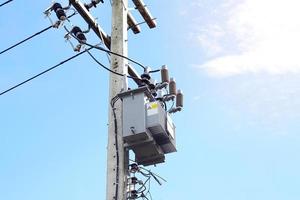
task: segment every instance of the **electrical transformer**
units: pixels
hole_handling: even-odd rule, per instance
[[[119,96],[122,100],[123,112],[123,137],[126,148],[133,150],[135,157],[137,163],[146,166],[164,162],[165,158],[165,154],[169,153],[176,152],[176,144],[175,127],[168,112],[164,108],[161,101],[155,99],[147,87],[141,87],[136,89],[127,91],[119,94]]]

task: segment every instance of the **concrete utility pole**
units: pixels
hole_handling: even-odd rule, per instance
[[[122,108],[120,100],[114,106],[114,113],[110,103],[112,99],[122,91],[127,90],[128,86],[127,78],[110,73],[109,96],[109,120],[108,135],[107,158],[107,187],[106,200],[127,200],[127,172],[129,160],[129,156],[128,151],[124,149],[122,122]],[[111,51],[127,57],[128,53],[128,41],[127,32],[128,25],[132,29],[134,33],[139,33],[140,29],[135,20],[128,10],[128,0],[112,0],[112,32],[110,37],[106,34],[97,22],[94,17],[90,14],[88,8],[101,2],[101,0],[92,1],[91,5],[82,3],[80,0],[70,0],[70,2],[77,11],[89,25],[106,47],[111,50]],[[134,79],[137,85],[141,85],[140,77],[133,67],[129,66],[127,60],[119,56],[111,54],[111,70],[125,75],[129,74],[131,77],[135,77],[139,79]],[[142,0],[133,0],[133,2],[146,21],[150,28],[154,28],[156,24]],[[115,114],[117,123],[116,124],[114,115]],[[115,129],[115,124],[117,125]]]
[[[126,193],[127,171],[129,159],[128,152],[124,148],[122,134],[122,108],[121,103],[119,100],[115,105],[115,110],[117,125],[117,143],[115,140],[115,128],[113,111],[110,104],[109,105],[109,119],[107,161],[107,191],[106,200],[126,200]],[[128,55],[127,24],[128,0],[114,0],[112,4],[112,20],[111,51],[126,56]],[[124,91],[128,89],[127,76],[122,77],[111,73],[110,76],[109,92],[109,104],[112,98],[113,98],[123,90]],[[123,74],[128,74],[127,67],[128,63],[125,59],[111,54],[111,70]]]

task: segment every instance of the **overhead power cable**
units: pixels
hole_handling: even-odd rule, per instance
[[[94,57],[90,52],[91,51],[86,50],[90,57],[99,65],[106,70],[110,72],[119,76],[123,76],[124,78],[125,74],[122,74],[114,71],[107,67]],[[125,76],[132,79],[142,80],[139,78],[127,75]]]
[[[13,1],[14,0],[9,0],[5,2],[1,4],[0,3],[0,7],[1,7]]]
[[[47,27],[40,31],[34,34],[19,42],[15,44],[0,52],[0,55],[14,48],[27,41],[33,38],[46,31],[50,29],[51,27],[52,29],[52,25],[48,27]]]
[[[45,32],[53,27],[53,25],[51,25],[34,34],[19,42],[5,49],[0,52],[0,55],[16,47],[29,40]],[[70,18],[77,14],[78,13],[74,13],[71,15],[67,17]]]
[[[86,52],[87,51],[83,51],[69,58],[64,60],[57,64],[43,71],[20,83],[15,85],[16,86],[11,87],[8,89],[0,93],[0,96],[5,94],[23,85],[24,84],[29,82],[33,80],[34,79],[38,78],[39,76],[43,75],[48,72],[56,68],[73,59],[77,57]],[[92,48],[87,49],[89,50]]]
[[[132,59],[121,54],[116,53],[106,49],[102,47],[92,45],[88,43],[84,43],[84,42],[82,43],[88,46],[99,50],[104,52],[118,56],[128,60],[129,61],[136,64],[141,67],[145,70],[147,67],[136,61]]]
[[[78,38],[72,33],[64,26],[65,29],[68,33],[69,34],[80,43],[84,44],[88,46],[99,50],[104,52],[118,56],[123,58],[129,61],[138,65],[144,69],[144,71],[147,67],[140,63],[128,57],[118,53],[116,53],[112,51],[106,49],[102,47],[97,46],[87,43],[83,41]]]

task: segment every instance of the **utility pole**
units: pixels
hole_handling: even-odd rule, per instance
[[[126,200],[126,193],[127,171],[129,160],[128,151],[124,149],[124,145],[122,135],[122,109],[121,102],[119,101],[114,105],[115,117],[110,104],[109,105],[109,116],[107,160],[107,187],[106,200]],[[112,18],[111,51],[126,56],[128,55],[128,48],[127,25],[128,0],[114,0],[112,3]],[[112,99],[122,91],[126,91],[128,87],[127,78],[126,76],[123,77],[110,73],[109,96],[109,104]],[[127,60],[118,56],[111,55],[111,70],[123,74],[127,74],[128,72],[127,68],[128,64]],[[115,121],[118,124],[115,126]]]
[[[124,148],[123,131],[123,126],[122,105],[121,101],[112,101],[118,94],[123,93],[128,90],[128,86],[127,73],[131,76],[138,86],[145,86],[145,81],[139,75],[134,68],[129,65],[128,60],[124,58],[128,56],[128,28],[132,30],[135,35],[141,31],[139,25],[128,10],[128,0],[112,0],[112,18],[111,37],[107,35],[97,22],[93,16],[89,13],[89,9],[104,1],[98,0],[91,0],[91,4],[85,4],[78,0],[69,0],[71,4],[88,24],[107,48],[118,55],[111,53],[111,64],[110,69],[118,74],[122,74],[125,76],[121,76],[111,73],[110,72],[109,95],[109,111],[107,157],[107,167],[106,200],[127,200],[127,181],[128,175],[129,153],[127,148]],[[164,162],[164,154],[163,156],[163,160],[157,158],[161,158],[162,154],[176,151],[175,146],[175,140],[168,135],[164,131],[165,135],[168,139],[169,142],[166,148],[158,146],[152,137],[152,143],[144,148],[144,146],[136,152],[139,156],[143,156],[140,161],[148,165]],[[155,28],[156,24],[155,20],[151,15],[147,7],[142,0],[132,0],[136,8],[140,13],[150,28]],[[164,130],[167,130],[166,124],[165,122],[162,126]],[[167,127],[173,129],[173,123],[170,121],[171,125]],[[154,154],[151,154],[151,150],[154,150]],[[174,148],[170,150],[169,146],[174,147]],[[151,100],[156,100],[153,96]],[[149,155],[149,148],[151,156]]]

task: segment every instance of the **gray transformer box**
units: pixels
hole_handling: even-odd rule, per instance
[[[125,92],[118,95],[122,99],[123,113],[123,137],[126,147],[132,150],[135,154],[136,162],[146,166],[164,162],[165,158],[165,154],[177,151],[176,150],[175,139],[175,127],[168,113],[163,108],[160,103],[154,99],[147,87],[143,87]]]

